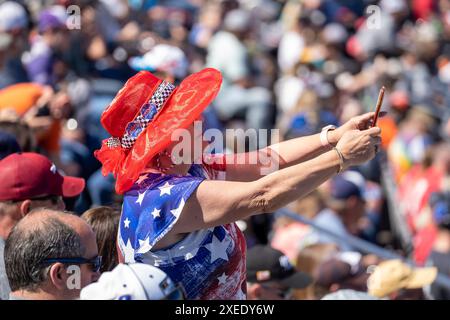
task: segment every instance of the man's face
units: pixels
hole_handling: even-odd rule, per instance
[[[45,196],[26,200],[13,200],[7,201],[5,205],[2,208],[3,212],[17,222],[23,218],[29,212],[34,209],[39,208],[47,208],[61,211],[65,210],[65,205],[63,200],[61,196]],[[6,238],[10,230],[9,230],[4,234],[1,235]]]
[[[359,223],[360,219],[364,216],[365,212],[365,205],[366,205],[365,201],[355,196],[353,196],[346,201],[346,210],[344,220],[346,226],[349,232],[353,234],[358,232],[359,228]]]
[[[98,249],[94,232],[91,231],[90,233],[85,235],[82,239],[83,244],[86,249],[83,258],[92,259],[98,256]],[[86,286],[93,282],[97,281],[100,276],[100,271],[95,271],[93,266],[88,264],[83,264],[80,266],[81,272],[81,288]]]
[[[65,210],[65,204],[61,196],[46,195],[24,200],[14,200],[6,201],[9,203],[8,207],[10,211],[9,215],[13,216],[17,221],[19,220],[26,214],[32,210],[38,208],[45,208],[63,211]]]
[[[95,270],[93,265],[89,264],[79,264],[79,282],[79,286],[70,286],[73,282],[70,277],[71,273],[67,269],[67,279],[66,283],[67,285],[64,299],[78,299],[81,289],[90,284],[98,280],[100,276],[100,272]],[[81,258],[89,259],[90,260],[98,256],[98,251],[95,234],[89,226],[89,225],[77,217],[73,217],[73,223],[70,224],[79,235],[85,252]]]

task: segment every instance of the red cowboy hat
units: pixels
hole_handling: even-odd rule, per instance
[[[101,122],[104,128],[110,133],[112,137],[103,141],[101,149],[95,151],[95,157],[103,164],[102,173],[106,175],[111,172],[116,178],[116,192],[122,194],[130,188],[152,158],[167,147],[171,142],[171,135],[176,129],[185,128],[192,124],[216,96],[220,88],[222,80],[221,74],[217,69],[208,68],[189,76],[177,87],[168,82],[161,80],[149,72],[142,71],[130,78],[101,116]]]

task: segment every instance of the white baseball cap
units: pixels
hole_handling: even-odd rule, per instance
[[[188,66],[188,61],[184,53],[180,48],[166,44],[158,44],[145,54],[143,56],[130,58],[129,63],[130,67],[138,71],[143,70],[152,72],[156,71],[165,72],[180,79],[186,77]]]
[[[15,2],[9,1],[0,4],[0,31],[10,31],[14,29],[18,29],[27,27],[28,22],[28,18],[25,10],[22,6]]]
[[[97,282],[91,284],[82,289],[80,295],[80,300],[180,300],[184,299],[184,291],[181,285],[175,285],[173,281],[161,270],[153,266],[141,263],[136,263],[132,264],[120,264],[111,271],[103,273]]]

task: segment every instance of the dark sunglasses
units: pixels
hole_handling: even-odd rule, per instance
[[[102,256],[97,256],[91,259],[88,259],[80,257],[68,258],[52,258],[46,259],[42,262],[45,264],[51,264],[59,262],[61,263],[68,264],[88,264],[92,266],[92,271],[95,272],[99,272],[102,264]]]

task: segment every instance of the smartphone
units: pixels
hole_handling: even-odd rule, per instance
[[[378,119],[381,108],[383,102],[385,90],[385,88],[383,85],[382,88],[380,90],[376,106],[375,115],[373,121],[372,127],[375,127]]]

